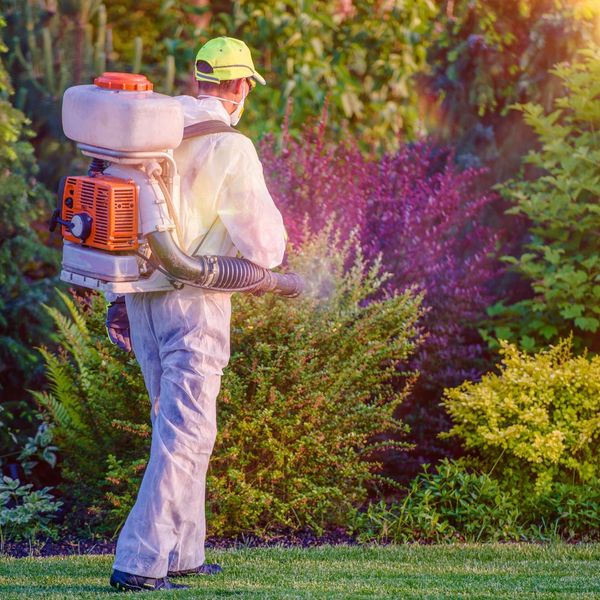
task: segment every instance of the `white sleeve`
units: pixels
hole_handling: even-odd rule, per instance
[[[283,259],[287,237],[281,214],[275,205],[265,183],[262,166],[253,143],[244,136],[236,134],[227,134],[218,150],[220,162],[226,165],[226,171],[218,197],[217,211],[235,246],[244,257],[265,268],[277,267]]]

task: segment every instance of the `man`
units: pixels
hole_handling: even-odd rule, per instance
[[[176,587],[168,578],[186,574],[208,574],[220,571],[219,565],[204,565],[205,516],[204,511],[206,473],[216,434],[216,403],[222,372],[229,359],[230,294],[199,289],[187,285],[175,291],[166,279],[156,292],[127,295],[126,300],[133,349],[140,364],[151,401],[152,439],[151,452],[138,497],[118,539],[111,585],[122,591],[172,589]],[[238,123],[250,90],[258,83],[266,83],[256,71],[248,47],[239,40],[222,37],[211,40],[200,49],[195,62],[199,97],[180,96],[186,127],[201,122],[220,122],[222,131],[185,139],[174,155],[181,178],[181,201],[177,211],[181,232],[180,247],[189,254],[241,255],[265,268],[273,268],[282,262],[286,237],[282,219],[266,187],[259,159],[251,140],[227,127]],[[123,323],[123,307],[108,315],[107,324],[114,340],[127,344],[127,325]]]

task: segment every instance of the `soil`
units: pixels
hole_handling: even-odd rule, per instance
[[[343,529],[337,529],[318,535],[310,531],[290,533],[279,533],[264,537],[245,535],[233,538],[223,538],[209,537],[206,541],[206,548],[218,549],[264,547],[310,547],[324,545],[355,545],[357,541]],[[0,556],[7,556],[19,558],[26,557],[40,557],[99,554],[113,554],[116,546],[116,541],[106,540],[69,538],[60,540],[38,540],[31,544],[27,541],[15,542],[6,542]]]

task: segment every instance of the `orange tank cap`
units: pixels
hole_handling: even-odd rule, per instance
[[[153,91],[153,84],[144,75],[115,72],[106,72],[94,79],[94,84],[99,87],[112,90],[135,91]]]

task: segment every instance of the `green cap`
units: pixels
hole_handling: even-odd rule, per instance
[[[195,75],[196,80],[214,83],[236,79],[249,78],[265,85],[266,81],[255,69],[249,48],[243,41],[234,38],[224,37],[218,37],[209,41],[201,47],[196,56]]]

